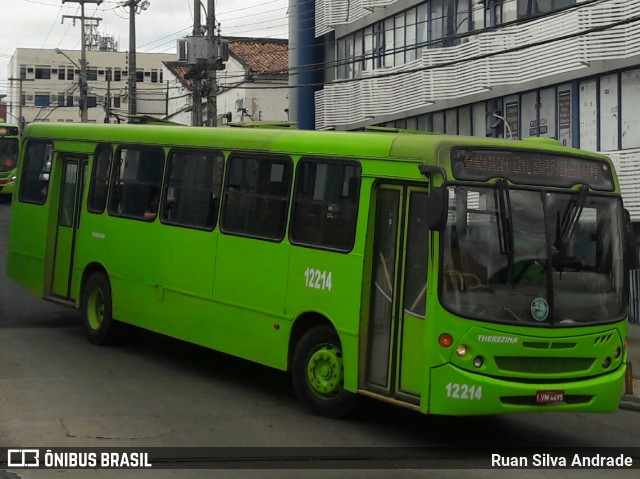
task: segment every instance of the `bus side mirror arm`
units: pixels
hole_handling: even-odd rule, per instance
[[[435,231],[444,231],[446,226],[448,209],[449,196],[449,192],[446,185],[447,181],[446,171],[441,167],[434,165],[429,165],[421,164],[418,169],[422,175],[431,177],[435,174],[441,174],[444,181],[442,185],[435,187],[432,181],[427,202],[427,225],[430,230]]]

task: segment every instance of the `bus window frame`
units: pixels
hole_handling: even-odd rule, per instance
[[[87,211],[92,214],[103,214],[108,208],[111,189],[112,173],[114,162],[114,157],[115,151],[113,143],[109,142],[101,142],[96,145],[93,154],[91,174],[89,180],[89,185],[87,199]],[[97,152],[102,146],[107,146],[111,149],[110,158],[110,162],[107,180],[107,193],[103,208],[100,210],[95,210],[91,208],[91,201],[94,190],[94,180],[98,163],[97,158]]]
[[[179,146],[175,147],[171,147],[165,157],[164,169],[161,187],[160,200],[158,207],[158,215],[162,224],[168,226],[184,228],[210,232],[215,230],[219,223],[222,210],[222,198],[224,190],[224,185],[226,173],[227,158],[223,149],[188,147]],[[208,153],[218,154],[222,159],[222,167],[220,179],[220,187],[218,191],[218,203],[215,210],[215,216],[213,224],[211,227],[196,226],[172,221],[167,221],[163,219],[163,214],[167,204],[168,179],[169,171],[169,161],[174,153],[193,153],[210,154]]]
[[[318,250],[328,251],[348,254],[353,251],[356,241],[358,226],[358,222],[360,211],[360,203],[362,188],[362,167],[361,162],[357,160],[337,157],[320,157],[302,156],[297,161],[291,200],[288,237],[289,242],[293,245]],[[348,166],[354,166],[359,179],[358,186],[358,190],[355,203],[355,224],[353,230],[353,235],[350,243],[350,247],[346,249],[342,249],[297,241],[292,238],[292,228],[295,218],[295,196],[299,182],[299,175],[300,165],[304,163],[313,163],[334,164]]]
[[[20,146],[24,149],[24,153],[20,153],[21,158],[19,158],[20,175],[18,189],[18,200],[22,203],[32,204],[42,206],[46,204],[50,187],[51,177],[53,170],[54,158],[57,153],[53,139],[42,139],[30,139]],[[30,199],[24,199],[24,193],[23,186],[27,176],[24,175],[25,168],[29,163],[27,160],[27,153],[30,147],[35,144],[43,144],[45,148],[50,145],[51,147],[51,156],[48,170],[41,169],[39,175],[48,174],[48,178],[42,188],[46,190],[41,201],[34,201]],[[42,164],[45,165],[46,161]]]
[[[280,243],[287,237],[288,233],[289,222],[291,203],[291,197],[295,180],[295,174],[296,166],[294,161],[291,156],[285,153],[275,153],[260,151],[231,151],[226,159],[225,170],[222,192],[222,200],[220,205],[219,230],[223,235],[256,239],[276,243]],[[281,225],[281,230],[280,234],[277,238],[237,232],[228,229],[223,226],[224,222],[231,167],[231,161],[234,159],[243,159],[263,161],[267,159],[286,162],[290,167],[290,178],[287,195],[283,197],[287,201],[284,218],[284,224]]]
[[[152,144],[128,143],[123,143],[117,145],[114,151],[114,155],[112,158],[112,162],[110,174],[108,198],[106,208],[109,216],[141,221],[149,223],[155,221],[156,218],[145,218],[144,215],[139,216],[132,214],[120,213],[114,210],[112,206],[114,191],[113,187],[117,168],[116,163],[122,159],[120,157],[122,149],[142,151],[147,151],[154,150],[162,153],[163,158],[162,163],[162,173],[160,177],[160,182],[158,186],[159,190],[159,200],[156,213],[160,211],[161,203],[161,195],[166,167],[166,159],[167,157],[165,149],[162,145]]]

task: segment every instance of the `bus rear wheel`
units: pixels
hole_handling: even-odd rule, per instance
[[[117,333],[117,326],[112,317],[112,307],[110,283],[105,274],[100,272],[95,272],[90,275],[85,284],[82,292],[81,303],[81,307],[86,337],[91,343],[99,345],[108,344],[114,341]]]
[[[328,325],[321,325],[312,328],[304,334],[296,345],[292,359],[292,377],[294,388],[298,397],[303,404],[315,414],[327,417],[337,418],[345,415],[351,408],[355,400],[355,394],[344,390],[344,372],[341,346],[338,336],[332,327]]]

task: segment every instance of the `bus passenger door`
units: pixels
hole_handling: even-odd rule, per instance
[[[63,167],[62,182],[60,189],[55,248],[51,290],[53,297],[70,298],[70,291],[72,275],[76,233],[79,226],[80,206],[83,190],[83,181],[86,173],[87,157],[65,157],[61,157]]]
[[[378,187],[373,251],[368,333],[366,380],[366,389],[403,401],[418,404],[428,372],[425,366],[425,320],[429,232],[426,220],[427,189],[406,185],[382,185]]]

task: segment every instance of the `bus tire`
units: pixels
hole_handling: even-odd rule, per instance
[[[299,399],[312,413],[322,416],[336,418],[343,416],[351,409],[356,397],[354,393],[344,390],[344,372],[341,347],[339,337],[331,325],[320,325],[307,330],[296,344],[292,359],[291,371],[294,388]]]
[[[98,345],[105,345],[111,343],[115,340],[117,331],[117,323],[112,317],[112,306],[110,282],[105,274],[101,272],[95,272],[90,275],[85,284],[82,292],[81,301],[81,307],[85,333],[89,342]]]

